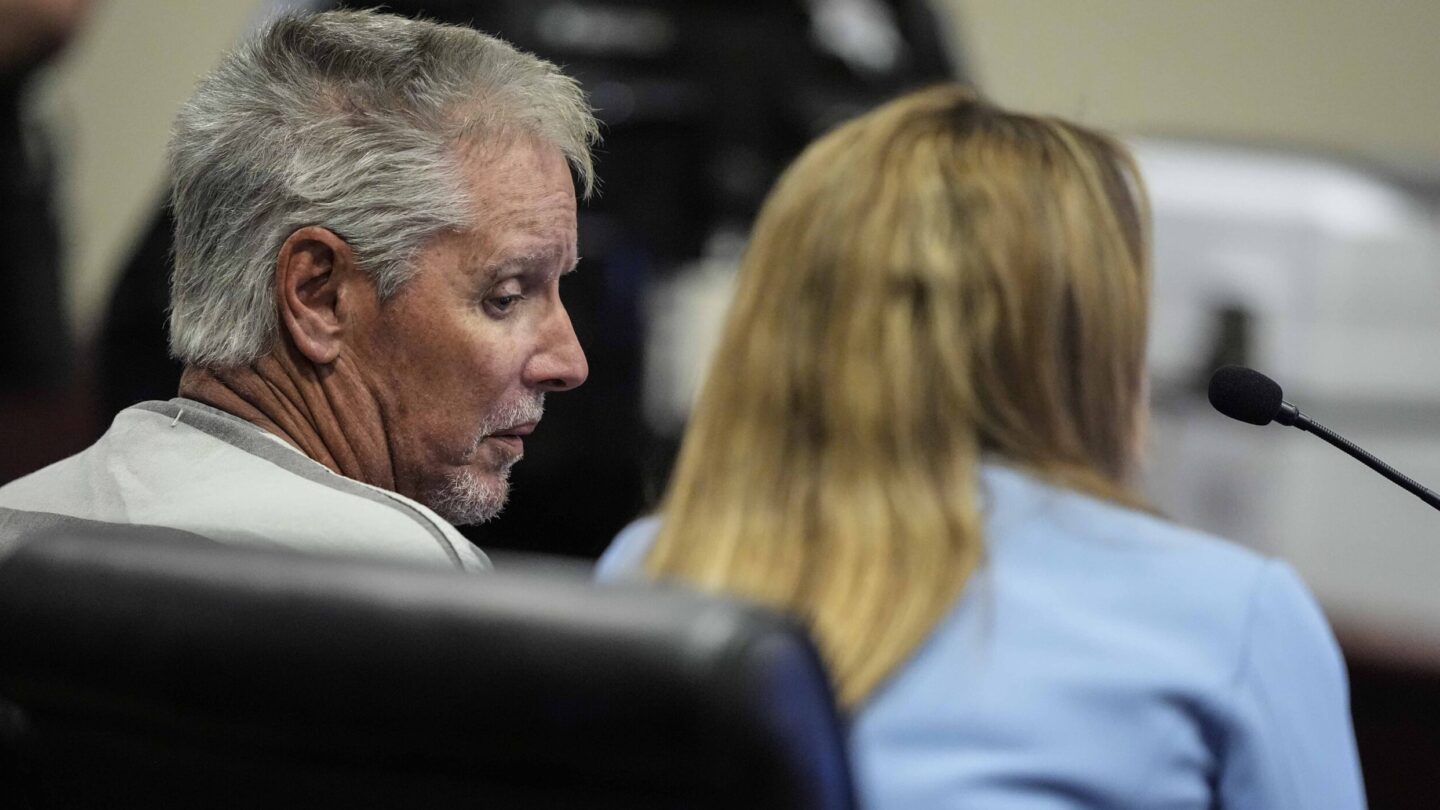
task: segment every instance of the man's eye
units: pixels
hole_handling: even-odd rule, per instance
[[[510,295],[498,296],[488,299],[489,306],[498,312],[502,313],[506,312],[512,308],[514,304],[523,299],[523,295]]]

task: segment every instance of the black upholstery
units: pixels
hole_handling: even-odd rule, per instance
[[[0,563],[0,702],[0,738],[32,806],[340,806],[851,808],[852,802],[840,727],[822,668],[803,632],[760,608],[654,586],[594,587],[582,579],[541,573],[483,575],[189,542],[65,536],[30,542]],[[1,788],[0,805],[14,802],[13,786]]]

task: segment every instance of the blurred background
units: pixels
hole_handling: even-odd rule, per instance
[[[948,78],[967,79],[1004,106],[1054,113],[1119,133],[1136,149],[1153,198],[1157,260],[1151,355],[1153,407],[1146,489],[1163,513],[1291,561],[1320,598],[1350,660],[1355,718],[1373,807],[1440,807],[1440,587],[1440,514],[1311,437],[1226,421],[1205,404],[1204,384],[1214,366],[1243,362],[1270,373],[1304,411],[1432,487],[1440,485],[1440,94],[1440,4],[1432,0],[1157,3],[1140,0],[1020,3],[1004,0],[404,0],[387,8],[475,25],[567,66],[584,83],[606,127],[598,159],[604,194],[581,210],[581,272],[566,280],[566,298],[592,366],[589,383],[554,399],[517,472],[511,507],[499,521],[468,532],[483,547],[593,557],[661,492],[754,212],[778,169],[824,129],[905,89]],[[332,7],[330,2],[128,0],[0,0],[0,10],[48,4],[58,20],[22,49],[0,30],[0,410],[0,483],[86,447],[128,403],[173,396],[178,370],[166,357],[163,327],[168,236],[163,148],[172,113],[224,48],[282,7]]]

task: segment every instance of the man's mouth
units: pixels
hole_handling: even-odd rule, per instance
[[[503,446],[515,457],[523,456],[524,446],[523,437],[530,435],[538,424],[537,422],[529,422],[500,430],[490,434],[486,438]]]

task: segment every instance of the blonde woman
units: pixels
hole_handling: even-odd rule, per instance
[[[780,179],[758,221],[741,270],[736,299],[659,515],[627,528],[601,562],[603,578],[645,574],[754,598],[805,618],[830,666],[850,727],[857,782],[868,808],[1358,808],[1364,806],[1342,660],[1323,617],[1289,566],[1161,520],[1144,509],[1130,484],[1145,422],[1145,355],[1149,261],[1146,208],[1139,176],[1123,146],[1064,120],[1006,113],[957,86],[914,93],[848,124],[814,143]]]

